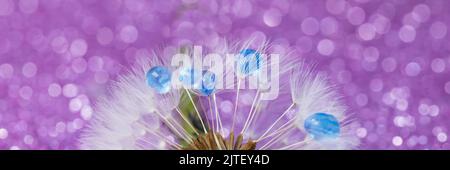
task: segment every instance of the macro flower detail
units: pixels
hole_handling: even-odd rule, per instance
[[[354,149],[360,144],[350,125],[355,121],[346,116],[347,111],[334,87],[323,74],[318,73],[305,62],[282,56],[278,58],[266,54],[272,52],[269,43],[265,42],[263,46],[254,46],[256,41],[250,40],[242,43],[226,44],[206,50],[220,54],[228,53],[233,54],[234,62],[225,62],[225,74],[209,69],[193,67],[199,61],[193,61],[191,56],[187,55],[190,62],[181,66],[169,65],[168,58],[155,55],[150,58],[143,58],[126,74],[120,76],[111,86],[109,95],[100,97],[95,108],[96,114],[82,135],[81,142],[82,149],[158,149],[203,150],[306,149]],[[264,100],[266,90],[264,85],[276,80],[281,81],[282,87],[277,87],[281,92],[274,99]],[[225,77],[235,74],[230,84],[224,81]],[[267,79],[267,69],[278,74]],[[223,88],[220,83],[228,87],[232,84],[234,88]],[[252,80],[257,80],[255,86],[251,88]],[[185,54],[194,54],[189,48]],[[221,61],[227,61],[226,57],[222,56]],[[278,64],[283,65],[278,71]]]

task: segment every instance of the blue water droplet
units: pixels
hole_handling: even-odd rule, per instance
[[[215,74],[209,71],[205,70],[203,71],[202,84],[201,89],[199,90],[201,93],[202,94],[208,96],[212,94],[215,90],[216,82],[216,78]]]
[[[317,140],[325,138],[334,138],[339,136],[340,132],[340,126],[339,122],[336,118],[336,117],[330,114],[324,113],[315,113],[307,118],[304,123],[304,127],[308,134],[310,134],[313,138]]]
[[[191,68],[185,68],[180,70],[179,79],[185,87],[185,88],[190,89],[200,89],[202,80],[202,76],[201,71]]]
[[[241,73],[246,76],[254,73],[260,69],[261,67],[261,57],[260,53],[253,49],[245,49],[241,51],[240,50],[240,55],[238,55],[238,61],[239,65],[238,66],[240,70]]]
[[[147,80],[147,84],[151,87],[158,93],[163,94],[169,92],[171,87],[171,73],[169,69],[165,67],[161,66],[154,66],[156,67],[152,67],[146,74]]]

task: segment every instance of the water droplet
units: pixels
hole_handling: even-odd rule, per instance
[[[304,123],[304,127],[307,132],[315,139],[332,138],[338,137],[340,133],[340,125],[336,117],[330,114],[324,113],[315,113],[307,118]]]
[[[171,73],[168,68],[161,66],[156,66],[154,67],[153,67],[148,71],[146,75],[147,79],[147,84],[158,92],[158,93],[163,94],[169,92],[170,88],[171,77]]]
[[[261,67],[261,57],[260,53],[253,49],[243,49],[238,56],[238,65],[240,73],[246,76],[254,73],[260,69]]]
[[[204,72],[203,70],[202,84],[202,88],[201,86],[200,92],[204,95],[208,96],[212,94],[215,90],[216,81],[216,77],[214,73],[205,70]]]

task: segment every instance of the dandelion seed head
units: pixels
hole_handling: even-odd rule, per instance
[[[349,127],[342,123],[347,120],[345,116],[346,109],[340,102],[339,97],[325,75],[315,72],[313,67],[297,60],[283,60],[287,57],[280,56],[280,61],[267,63],[262,52],[271,50],[270,45],[266,42],[245,41],[244,43],[226,44],[212,49],[224,54],[236,52],[239,57],[237,63],[224,62],[226,66],[230,64],[237,64],[236,70],[226,70],[225,74],[237,74],[237,78],[253,75],[259,79],[263,75],[258,72],[264,68],[280,67],[279,73],[271,79],[278,79],[282,82],[290,81],[291,87],[282,85],[280,93],[286,93],[292,95],[278,95],[274,99],[266,101],[260,99],[268,94],[261,92],[261,86],[254,89],[232,89],[223,92],[236,94],[232,97],[219,93],[216,87],[218,78],[215,72],[207,69],[201,71],[197,68],[186,66],[170,67],[164,59],[155,53],[146,55],[152,58],[137,59],[137,65],[125,74],[119,75],[118,80],[111,85],[110,94],[99,98],[96,103],[93,116],[81,139],[82,148],[87,149],[242,149],[246,150],[255,149],[278,149],[282,148],[295,149],[322,149],[326,148],[337,149],[350,149],[359,145],[358,140],[353,138]],[[282,109],[280,103],[286,103],[290,98],[293,104],[282,114],[272,114]],[[221,141],[233,140],[236,145],[220,146]],[[208,140],[213,145],[195,144],[198,140]],[[300,134],[307,134],[305,139],[292,137]],[[296,142],[305,142],[301,145],[286,146]],[[230,107],[225,112],[224,105],[227,101]],[[264,80],[261,84],[270,85],[270,80]],[[279,125],[286,121],[293,124]],[[175,88],[179,82],[182,88]],[[273,135],[278,131],[282,136]],[[288,51],[283,55],[291,55]]]

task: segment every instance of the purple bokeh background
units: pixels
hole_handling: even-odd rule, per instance
[[[94,114],[92,107],[97,96],[105,93],[109,82],[135,62],[136,57],[149,55],[152,50],[172,50],[181,45],[192,45],[215,46],[222,37],[233,40],[242,40],[252,37],[270,40],[274,48],[282,54],[293,48],[293,56],[317,63],[319,70],[327,73],[341,87],[344,98],[361,125],[356,133],[362,142],[360,149],[450,149],[448,136],[450,125],[450,47],[448,31],[450,24],[450,1],[444,0],[241,0],[226,1],[206,0],[164,0],[158,1],[136,0],[0,0],[0,149],[77,149],[80,131]]]

